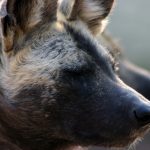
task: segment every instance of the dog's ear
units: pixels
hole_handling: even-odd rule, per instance
[[[45,24],[46,22],[50,23],[52,20],[56,19],[57,1],[58,0],[0,0],[0,17],[1,21],[0,25],[2,30],[2,38],[3,48],[5,52],[11,52],[11,50],[17,47],[23,43],[23,40],[27,34],[28,33],[36,26],[39,24]]]
[[[95,33],[102,27],[102,23],[106,17],[107,17],[110,12],[114,2],[114,0],[58,0],[58,10],[57,15],[59,19],[64,19],[64,17],[67,21],[80,20],[87,24],[87,25],[92,32]]]
[[[32,28],[38,24],[39,24],[42,19],[42,10],[44,6],[44,0],[1,0],[0,5],[0,12],[2,31],[2,36],[4,48],[5,51],[8,52],[12,50],[15,44],[16,46],[17,44],[17,43],[21,44],[21,41],[27,32],[29,32]]]

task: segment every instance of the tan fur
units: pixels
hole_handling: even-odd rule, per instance
[[[107,22],[103,20],[106,19],[107,19],[107,15],[108,15],[111,9],[113,2],[113,0],[106,3],[105,1],[100,1],[96,0],[90,1],[92,0],[80,0],[82,1],[76,0],[70,0],[72,1],[66,0],[59,0],[58,3],[58,10],[57,14],[58,20],[62,20],[64,21],[66,19],[72,21],[80,21],[84,22],[93,34],[96,34],[103,31],[104,27],[106,23]]]
[[[42,0],[36,0],[38,1],[34,1],[34,4],[32,4],[36,6],[32,6],[31,12],[32,16],[31,14],[28,20],[29,28],[32,28],[33,27],[37,24],[42,21],[42,9],[44,9],[44,1]]]
[[[58,13],[57,11],[58,15],[57,13],[58,17],[58,18],[63,17],[64,14],[65,18],[70,19],[72,16],[71,17],[72,13],[71,15],[72,11],[72,10],[75,4],[75,0],[69,0],[71,1],[65,0],[58,0]]]
[[[13,40],[12,40],[14,36],[14,34],[11,30],[9,33],[10,33],[9,36],[5,37],[3,43],[4,41],[4,45],[5,47],[4,48],[6,52],[8,52],[12,50],[13,46]]]

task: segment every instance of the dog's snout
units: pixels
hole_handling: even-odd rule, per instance
[[[143,126],[149,124],[150,124],[150,105],[144,105],[142,106],[141,106],[135,109],[134,112],[135,117],[138,123],[138,124]]]
[[[127,90],[126,89],[125,99],[127,100],[126,103],[131,105],[126,107],[130,107],[128,110],[132,115],[131,115],[134,120],[138,126],[142,127],[148,125],[150,125],[150,101],[136,91],[132,89],[128,86],[126,85],[122,82],[121,81],[121,85],[125,87]],[[131,108],[131,111],[129,110]]]

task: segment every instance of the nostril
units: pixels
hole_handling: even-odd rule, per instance
[[[150,107],[146,108],[144,107],[143,107],[136,109],[134,112],[135,118],[137,119],[138,123],[142,125],[146,125],[150,123]]]

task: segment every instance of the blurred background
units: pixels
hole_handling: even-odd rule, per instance
[[[114,11],[110,17],[110,19],[109,24],[107,28],[111,35],[117,39],[122,46],[124,50],[124,56],[137,65],[147,69],[150,70],[150,28],[150,0],[143,0],[145,1],[139,0],[117,0]],[[142,142],[141,142],[134,148],[132,149],[137,150],[150,150],[150,135],[147,135]],[[94,148],[97,150],[105,150],[107,149],[99,148]]]
[[[116,5],[112,14],[110,17],[110,21],[109,24],[108,29],[113,36],[118,39],[121,44],[125,50],[124,54],[128,59],[137,64],[141,66],[150,70],[150,30],[150,2],[149,0],[143,0],[145,1],[139,0],[116,0]]]

